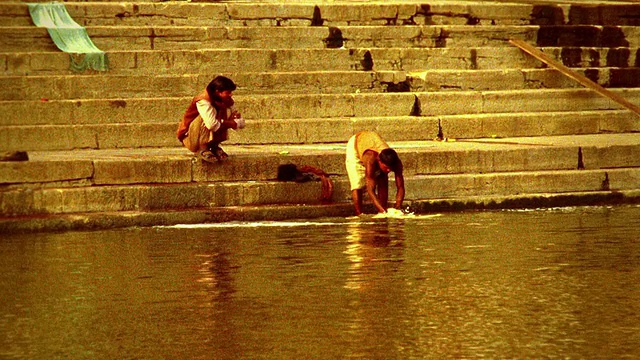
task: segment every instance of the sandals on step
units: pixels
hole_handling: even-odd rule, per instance
[[[212,163],[214,163],[218,160],[219,160],[217,156],[210,150],[207,149],[202,151],[198,154],[200,159],[201,158],[204,161]]]
[[[216,158],[220,161],[226,160],[228,158],[228,154],[221,148],[220,147],[216,147],[216,148],[211,150],[211,151]]]

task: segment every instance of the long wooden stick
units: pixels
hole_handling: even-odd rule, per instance
[[[509,42],[531,55],[558,70],[565,75],[575,80],[579,83],[618,103],[640,116],[640,107],[636,106],[617,94],[610,91],[582,75],[561,64],[536,48],[521,40],[513,39],[508,41]]]

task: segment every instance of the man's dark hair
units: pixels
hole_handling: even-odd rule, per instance
[[[215,97],[215,91],[232,91],[236,90],[236,84],[230,79],[224,76],[217,76],[207,85],[206,89],[210,96]]]
[[[384,164],[388,166],[395,172],[398,168],[399,167],[401,162],[396,151],[390,148],[389,148],[382,150],[379,154],[379,160]]]

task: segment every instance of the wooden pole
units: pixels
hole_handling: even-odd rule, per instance
[[[631,103],[619,95],[610,91],[582,75],[574,71],[555,60],[550,57],[536,48],[521,40],[513,39],[508,41],[509,42],[529,54],[558,70],[565,75],[583,85],[614,101],[635,113],[636,115],[640,116],[640,107],[637,106]]]

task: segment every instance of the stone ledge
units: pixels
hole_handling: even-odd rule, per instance
[[[238,95],[234,97],[236,105],[246,119],[298,119],[382,117],[432,116],[540,112],[568,112],[610,110],[625,110],[622,106],[589,89],[573,88],[569,89],[531,89],[451,92],[443,91],[408,92],[397,93],[283,94]],[[0,126],[61,125],[65,124],[78,125],[165,124],[170,122],[177,124],[191,100],[190,97],[177,97],[110,99],[0,101],[0,113],[5,114],[0,121]],[[633,103],[640,103],[640,88],[609,89]]]
[[[89,186],[70,188],[19,188],[0,192],[0,215],[7,217],[38,216],[48,214],[69,214],[90,212],[137,211],[141,212],[180,209],[231,207],[291,204],[312,205],[320,203],[321,183],[317,181],[303,183],[270,181],[250,181],[179,184],[141,184],[102,186]],[[406,175],[405,180],[407,202],[425,199],[506,196],[526,196],[539,193],[553,193],[557,194],[606,190],[623,191],[637,190],[640,186],[640,167],[628,168],[573,170],[524,171],[482,173],[466,173],[439,175]],[[332,176],[334,187],[333,201],[338,203],[348,202],[351,196],[346,176]]]
[[[426,26],[405,25],[401,26],[346,26],[338,28],[330,27],[284,27],[160,26],[113,26],[87,27],[88,34],[97,47],[104,51],[123,50],[193,50],[216,49],[303,49],[344,48],[348,49],[369,48],[393,48],[397,47],[420,48],[512,47],[508,40],[515,39],[526,41],[541,47],[597,47],[612,48],[640,46],[640,36],[638,27],[615,27],[616,35],[609,27],[595,26],[574,26],[568,25],[548,27],[528,26],[490,26],[470,25]],[[45,29],[36,27],[6,27],[0,27],[0,46],[3,52],[44,52],[57,50]]]
[[[458,139],[504,137],[581,135],[604,133],[640,132],[640,122],[634,113],[624,110],[608,110],[607,111],[539,112],[423,116],[349,117],[295,119],[252,119],[244,130],[230,133],[229,145],[267,145],[286,146],[292,144],[335,143],[342,142],[357,131],[374,130],[382,134],[389,141],[422,141],[435,139],[441,127],[444,137]],[[3,126],[0,147],[1,151],[70,151],[86,149],[106,150],[124,148],[153,151],[158,148],[182,148],[175,136],[177,120],[159,123],[75,125],[61,125]]]
[[[181,147],[167,148],[56,151],[50,152],[29,152],[29,161],[10,161],[0,162],[0,184],[4,184],[6,192],[8,186],[22,185],[34,188],[65,182],[82,186],[88,181],[92,185],[175,184],[275,180],[278,165],[285,163],[303,164],[321,168],[331,175],[345,176],[343,162],[345,143],[351,133],[347,133],[340,142],[324,144],[223,145],[231,157],[223,163],[210,164],[197,159],[186,149]],[[449,138],[445,141],[425,140],[409,141],[404,135],[397,138],[387,136],[387,131],[380,131],[405,161],[405,176],[448,174],[564,170],[577,168],[580,152],[586,169],[626,168],[640,166],[639,160],[636,155],[640,148],[640,134],[633,133],[510,138],[456,139]]]
[[[584,87],[574,80],[562,75],[556,69],[502,69],[468,70],[448,69],[407,72],[402,70],[358,71],[243,72],[225,74],[239,86],[234,93],[236,97],[250,95],[320,94],[397,93],[409,92],[496,91],[538,89],[580,89]],[[101,76],[77,75],[0,76],[0,99],[5,101],[98,100],[117,100],[155,97],[160,93],[167,97],[190,98],[197,89],[202,89],[211,81],[213,74],[166,74],[157,76],[112,74],[108,73]],[[572,68],[573,70],[608,88],[628,88],[640,86],[640,67],[601,67]]]
[[[285,205],[230,207],[213,209],[209,208],[182,210],[138,212],[110,212],[18,217],[12,218],[0,217],[0,233],[7,234],[13,233],[54,232],[96,230],[131,227],[169,226],[183,224],[196,224],[240,221],[278,221],[296,219],[311,219],[329,217],[347,217],[353,215],[352,203],[344,202],[339,204],[329,205]],[[518,209],[535,209],[574,206],[640,204],[640,191],[612,191],[582,192],[559,194],[535,194],[516,196],[493,196],[424,200],[415,201],[404,203],[417,214],[438,213],[456,211]],[[364,207],[364,211],[373,214],[374,210],[369,204]]]
[[[109,74],[126,75],[173,75],[194,73],[194,64],[198,64],[198,73],[218,74],[223,73],[258,72],[347,71],[397,71],[418,72],[428,70],[462,70],[533,69],[545,67],[543,63],[513,47],[412,48],[305,49],[230,49],[106,51],[110,65]],[[13,76],[40,75],[79,75],[70,69],[70,55],[62,52],[19,52],[15,53],[0,53],[0,65],[4,70],[4,75]],[[609,54],[616,55],[610,48],[573,48],[545,47],[539,48],[555,60],[563,62],[563,57],[570,51],[570,66],[585,67],[600,65],[595,59],[607,59]],[[633,67],[638,60],[638,48],[628,48],[628,56],[616,56],[616,66]]]

